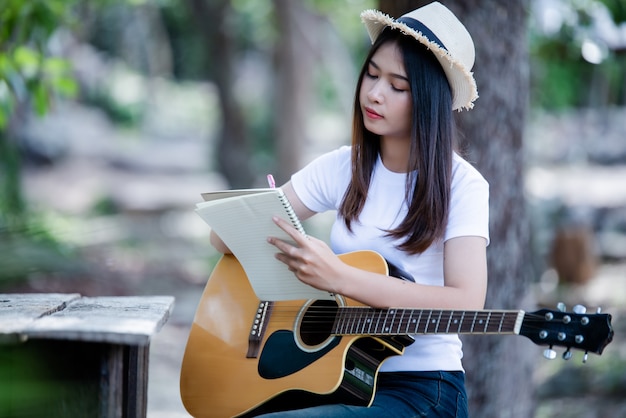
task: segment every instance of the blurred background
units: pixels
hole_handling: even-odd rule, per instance
[[[358,71],[370,44],[358,16],[362,10],[375,7],[396,16],[430,1],[320,0],[0,0],[0,293],[35,292],[75,292],[84,295],[175,295],[175,313],[152,344],[148,415],[152,417],[187,417],[178,394],[178,375],[188,333],[204,284],[219,257],[208,243],[209,229],[192,211],[202,192],[218,189],[265,186],[265,175],[272,172],[279,183],[320,153],[350,142],[353,93]],[[492,185],[489,308],[533,310],[537,306],[580,303],[612,313],[617,337],[600,358],[592,354],[589,363],[543,360],[540,349],[524,339],[490,341],[486,347],[469,339],[470,361],[489,371],[489,376],[475,373],[474,384],[504,388],[502,374],[517,376],[515,393],[525,393],[521,408],[477,395],[481,390],[469,388],[478,417],[626,417],[626,348],[620,321],[626,310],[626,0],[520,0],[511,2],[443,0],[467,25],[477,45],[476,75],[480,97],[474,110],[458,115],[467,138],[462,148]],[[310,233],[326,239],[328,216],[308,224]],[[532,363],[511,361],[509,349],[531,354]]]

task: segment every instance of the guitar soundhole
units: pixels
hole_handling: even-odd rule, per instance
[[[318,346],[328,339],[331,334],[332,329],[335,319],[338,305],[336,301],[326,300],[317,300],[308,306],[301,320],[300,327],[300,339],[302,343],[308,346]]]

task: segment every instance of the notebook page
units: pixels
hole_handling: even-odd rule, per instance
[[[279,195],[283,192],[279,189],[271,189],[255,194],[250,194],[198,203],[195,210],[215,231],[238,259],[259,299],[271,301],[307,299],[334,299],[329,293],[314,288],[299,281],[286,265],[275,259],[275,254],[278,250],[267,242],[267,237],[271,235],[292,243],[294,242],[287,234],[275,225],[271,218],[277,216],[291,222]]]

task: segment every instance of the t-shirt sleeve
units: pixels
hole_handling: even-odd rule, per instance
[[[336,210],[340,204],[348,184],[351,173],[350,164],[350,160],[351,148],[347,146],[342,147],[316,158],[302,169],[292,175],[291,180],[294,190],[299,198],[306,207],[311,210],[318,213],[330,210]]]
[[[489,244],[489,185],[479,172],[468,163],[464,161],[457,165],[454,171],[453,176],[449,217],[445,235],[445,240],[462,236],[477,236],[484,237]]]

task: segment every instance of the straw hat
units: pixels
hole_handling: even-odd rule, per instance
[[[476,83],[471,70],[474,64],[475,54],[474,44],[470,35],[464,26],[450,10],[438,2],[434,2],[406,14],[398,19],[394,19],[388,15],[376,10],[365,10],[360,14],[373,44],[385,27],[399,30],[406,35],[414,38],[432,51],[440,63],[447,77],[453,93],[453,110],[474,108],[474,102],[478,97]]]

